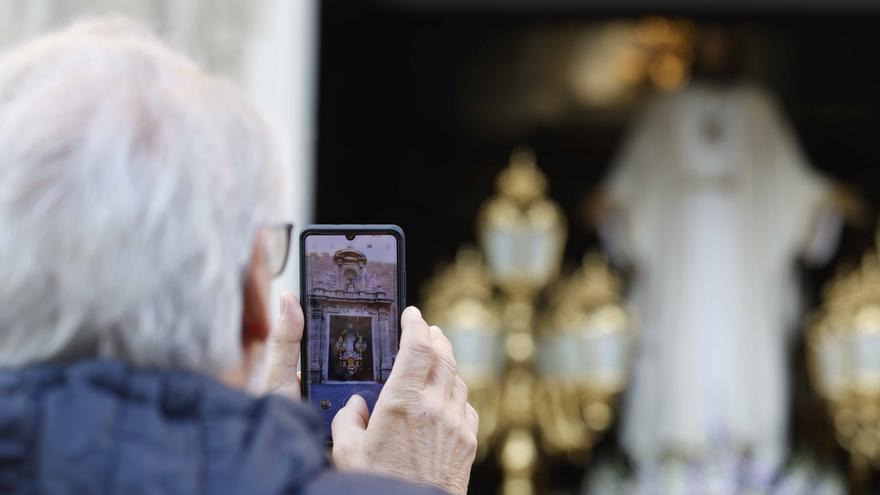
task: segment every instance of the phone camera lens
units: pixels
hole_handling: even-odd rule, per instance
[[[355,234],[353,233],[347,233],[345,236],[347,240],[351,241],[352,240],[355,238]]]

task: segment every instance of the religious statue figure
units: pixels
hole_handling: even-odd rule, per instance
[[[339,366],[347,371],[349,377],[355,376],[361,368],[361,364],[363,360],[363,354],[367,348],[367,343],[360,333],[353,330],[353,326],[349,325],[342,335],[340,335],[334,345]]]
[[[796,323],[787,318],[796,314],[792,261],[804,249],[827,187],[825,181],[808,169],[787,128],[783,127],[771,101],[753,89],[741,89],[730,95],[706,89],[689,91],[657,104],[647,112],[628,144],[609,182],[609,192],[621,208],[619,232],[612,234],[615,254],[629,256],[640,273],[634,287],[633,301],[642,311],[642,339],[623,441],[636,456],[655,455],[664,450],[701,451],[713,448],[712,442],[738,443],[766,453],[779,453],[785,429],[784,330]]]
[[[811,169],[790,128],[770,96],[752,85],[709,86],[696,84],[678,93],[658,98],[644,112],[628,138],[601,195],[600,233],[612,258],[633,268],[630,299],[640,323],[633,375],[622,413],[621,444],[642,471],[670,459],[697,460],[732,471],[719,477],[732,487],[711,493],[742,493],[742,486],[767,488],[777,477],[787,454],[788,401],[787,352],[801,313],[795,267],[796,258],[819,262],[833,256],[845,207],[831,182]],[[705,493],[698,489],[679,493]]]
[[[869,208],[856,193],[814,171],[773,97],[747,80],[748,51],[740,38],[719,24],[703,24],[697,34],[692,82],[683,90],[655,98],[636,121],[604,185],[585,209],[588,222],[596,227],[614,262],[631,267],[630,303],[637,314],[639,336],[634,357],[634,368],[621,416],[620,442],[635,466],[635,476],[598,473],[590,494],[633,493],[696,494],[839,494],[844,491],[837,475],[803,455],[799,461],[789,456],[789,351],[802,317],[796,260],[816,265],[827,262],[835,253],[843,219],[858,229],[870,225]],[[602,483],[602,476],[624,482]]]

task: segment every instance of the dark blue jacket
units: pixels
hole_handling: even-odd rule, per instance
[[[277,397],[254,399],[203,376],[185,372],[140,371],[112,361],[87,361],[67,366],[42,366],[0,371],[0,493],[45,494],[302,494],[314,495],[395,494],[442,494],[434,488],[360,474],[345,474],[333,471],[322,444],[322,426],[316,415],[306,407]]]

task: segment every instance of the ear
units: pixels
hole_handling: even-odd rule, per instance
[[[267,262],[261,236],[256,236],[250,262],[246,271],[243,293],[243,304],[241,338],[243,351],[246,356],[250,354],[254,347],[263,344],[268,337],[271,327],[269,312],[269,299],[271,290]]]

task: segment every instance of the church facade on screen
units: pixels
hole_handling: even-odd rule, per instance
[[[372,382],[384,383],[389,376],[398,346],[397,334],[396,267],[393,263],[372,262],[364,252],[352,247],[346,247],[331,253],[308,253],[309,280],[312,286],[307,287],[309,330],[308,374],[311,387],[321,389],[322,384],[351,385]]]

